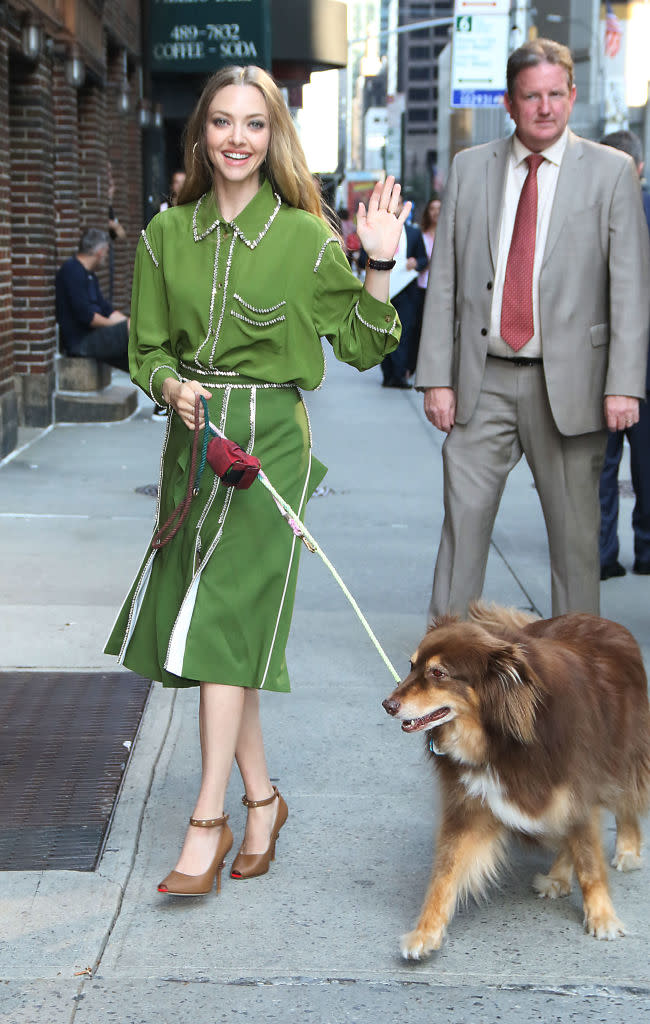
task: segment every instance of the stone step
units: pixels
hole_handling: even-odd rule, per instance
[[[54,414],[56,423],[113,422],[125,419],[134,413],[138,404],[138,393],[136,388],[119,385],[111,385],[99,391],[89,392],[57,391],[54,396]]]
[[[111,382],[111,366],[91,358],[81,357],[70,357],[59,355],[56,361],[56,368],[57,390],[65,392],[93,392],[100,391],[108,387]]]

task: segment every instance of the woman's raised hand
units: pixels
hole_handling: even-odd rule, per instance
[[[393,259],[398,246],[401,233],[412,206],[410,201],[405,203],[399,213],[401,202],[401,187],[392,176],[388,176],[384,182],[377,182],[368,203],[367,211],[364,204],[360,202],[357,214],[357,232],[364,248],[369,257],[380,260],[389,260]]]

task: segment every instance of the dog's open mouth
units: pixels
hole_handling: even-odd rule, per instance
[[[444,706],[422,717],[413,719],[407,719],[403,721],[401,727],[403,731],[408,732],[417,731],[423,729],[439,720],[447,717],[451,712],[450,707]]]

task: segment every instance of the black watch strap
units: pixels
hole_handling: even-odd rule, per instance
[[[380,271],[390,271],[395,267],[396,263],[395,259],[389,260],[379,260],[368,257],[366,266],[369,269]]]

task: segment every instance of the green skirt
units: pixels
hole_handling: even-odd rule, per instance
[[[247,491],[225,487],[206,464],[198,493],[178,534],[159,551],[148,551],[104,650],[115,655],[129,669],[166,686],[185,687],[211,682],[288,692],[290,687],[285,655],[293,607],[301,542],[295,537],[266,488],[257,479]],[[211,422],[246,450],[257,456],[271,483],[302,519],[306,502],[327,469],[312,456],[308,416],[298,388],[238,385],[206,385],[214,396],[208,401]],[[163,449],[156,530],[185,496],[188,482],[192,436],[179,417],[171,413]]]

